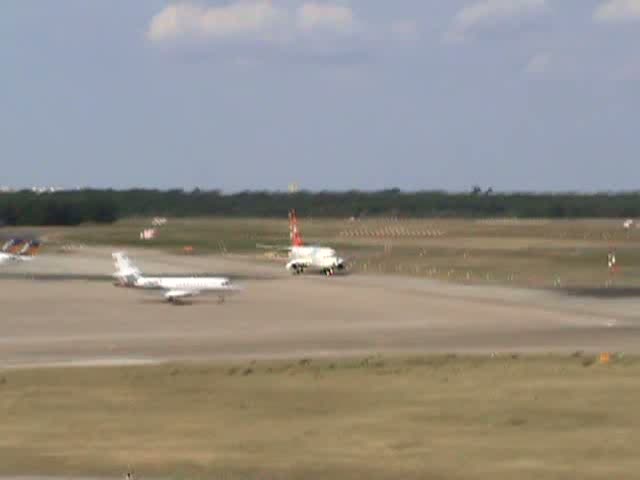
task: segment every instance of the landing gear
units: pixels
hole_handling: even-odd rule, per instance
[[[167,300],[171,305],[176,306],[181,306],[186,304],[182,298],[170,296],[171,297],[167,297]]]
[[[225,297],[222,295],[221,294],[218,298],[217,304],[223,304],[225,301]]]
[[[326,268],[324,272],[326,276],[333,276],[334,274],[335,273],[333,268],[328,268],[327,270]]]

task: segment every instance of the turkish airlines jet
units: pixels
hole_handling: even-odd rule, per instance
[[[286,265],[286,269],[294,274],[300,274],[306,271],[314,271],[321,272],[328,276],[334,275],[336,271],[344,270],[346,267],[345,260],[337,255],[336,251],[332,248],[314,245],[305,245],[299,230],[295,210],[289,211],[289,225],[291,242],[291,246],[285,248],[288,252],[288,256],[289,260]]]
[[[116,252],[111,255],[115,262],[116,270],[114,276],[117,280],[116,285],[119,286],[149,290],[161,290],[165,299],[172,303],[177,303],[186,298],[207,293],[213,293],[218,295],[221,304],[224,300],[226,295],[238,290],[227,277],[145,277],[142,273],[130,260],[125,252]]]
[[[39,242],[33,241],[27,241],[23,245],[21,241],[13,239],[6,242],[2,247],[0,253],[0,264],[15,262],[31,261],[37,252],[39,246]]]

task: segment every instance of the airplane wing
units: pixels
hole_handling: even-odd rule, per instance
[[[292,247],[290,246],[266,245],[268,244],[256,244],[256,248],[268,250],[290,251]]]
[[[168,290],[164,292],[164,297],[169,300],[173,300],[191,297],[198,295],[200,292],[196,290],[177,290]]]

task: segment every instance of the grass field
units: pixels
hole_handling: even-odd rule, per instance
[[[620,220],[578,220],[574,221],[526,220],[394,220],[374,219],[359,221],[301,218],[300,223],[305,240],[309,243],[320,243],[333,246],[351,261],[352,271],[379,274],[398,274],[468,283],[490,283],[540,287],[603,286],[640,286],[640,229],[625,230]],[[67,229],[40,229],[52,249],[66,243],[103,244],[121,246],[150,246],[180,253],[185,246],[193,247],[195,253],[222,253],[246,255],[261,261],[283,261],[267,257],[265,249],[255,248],[257,244],[288,245],[288,220],[260,219],[170,219],[167,225],[159,229],[158,238],[148,242],[139,240],[138,233],[150,224],[149,219],[133,218],[108,226],[83,226]],[[607,253],[615,249],[618,270],[613,274],[607,269]]]
[[[607,365],[579,355],[567,357],[459,357],[371,358],[321,362],[255,363],[231,366],[190,364],[184,365],[0,371],[0,474],[85,474],[118,476],[131,467],[142,479],[158,475],[176,478],[273,479],[381,478],[494,479],[637,478],[640,467],[640,416],[638,412],[640,359],[619,358]]]

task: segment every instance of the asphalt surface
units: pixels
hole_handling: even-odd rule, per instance
[[[175,307],[165,302],[159,293],[114,287],[110,281],[113,268],[109,249],[97,248],[70,254],[44,254],[26,264],[0,266],[0,367],[60,365],[102,365],[187,360],[241,360],[382,354],[441,353],[619,351],[630,353],[640,352],[640,299],[634,295],[594,296],[497,287],[451,285],[427,280],[389,276],[346,275],[327,278],[317,275],[289,276],[282,265],[268,265],[241,258],[213,256],[207,257],[174,256],[152,251],[128,251],[146,275],[226,274],[244,289],[220,306],[216,297],[198,297],[189,305]]]

